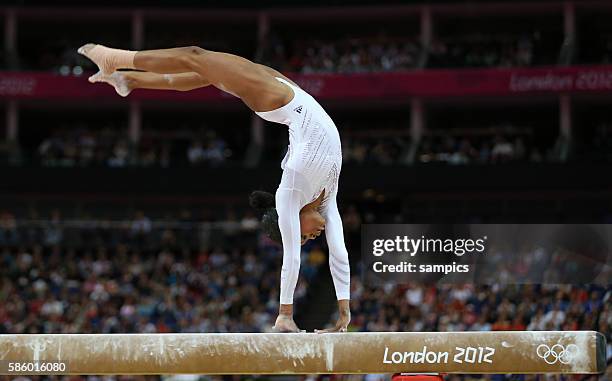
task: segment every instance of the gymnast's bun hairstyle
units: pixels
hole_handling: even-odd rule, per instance
[[[261,216],[261,228],[266,235],[275,242],[282,243],[280,229],[278,223],[278,214],[275,205],[275,197],[273,194],[263,191],[253,191],[249,197],[249,203]]]

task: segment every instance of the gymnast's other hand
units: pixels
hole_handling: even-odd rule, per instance
[[[274,325],[273,330],[276,332],[283,332],[288,333],[295,332],[295,333],[302,332],[306,332],[299,329],[293,319],[292,315],[279,314]]]
[[[315,330],[316,333],[341,332],[347,332],[347,329],[350,322],[351,316],[349,304],[349,300],[339,300],[338,303],[339,309],[339,313],[338,318],[334,326],[330,328],[319,330]]]

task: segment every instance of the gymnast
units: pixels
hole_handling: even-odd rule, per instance
[[[347,251],[344,241],[342,221],[338,210],[336,198],[342,161],[341,144],[338,131],[333,121],[317,101],[292,81],[274,69],[235,55],[207,50],[196,46],[157,50],[131,51],[111,48],[95,44],[86,44],[77,51],[92,60],[99,67],[99,72],[89,78],[89,82],[104,82],[113,86],[119,95],[126,96],[135,88],[187,91],[211,85],[240,99],[259,116],[265,120],[287,125],[289,132],[289,148],[281,164],[282,178],[275,195],[260,191],[252,192],[249,203],[262,213],[262,228],[270,238],[282,244],[283,250],[279,314],[274,325],[275,330],[281,332],[301,332],[293,319],[293,296],[299,273],[301,244],[318,237],[324,229],[329,251],[329,263],[338,302],[339,314],[334,327],[315,332],[345,332],[350,321],[350,270]],[[132,69],[137,71],[117,71],[117,69]]]

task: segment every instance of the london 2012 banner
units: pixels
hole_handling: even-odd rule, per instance
[[[402,97],[417,97],[446,98],[470,96],[512,96],[567,93],[592,93],[612,91],[612,66],[576,66],[571,67],[514,68],[496,69],[461,69],[425,70],[384,73],[340,74],[289,74],[301,87],[319,99],[349,100],[362,99],[396,99]],[[27,72],[0,72],[0,97],[5,98],[62,99],[83,99],[117,97],[110,87],[88,86],[87,73],[80,76],[63,76],[49,73]],[[212,87],[186,92],[159,92],[148,90],[137,91],[130,95],[130,99],[142,99],[175,100],[199,102],[204,101],[235,101],[237,99]]]

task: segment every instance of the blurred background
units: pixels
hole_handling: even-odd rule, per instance
[[[211,88],[187,92],[137,91],[122,99],[108,86],[86,82],[96,67],[75,52],[80,45],[90,41],[121,48],[144,49],[191,45],[238,54],[282,70],[318,99],[337,123],[343,143],[344,165],[340,181],[339,202],[352,264],[352,331],[599,330],[612,342],[612,287],[604,285],[429,285],[410,283],[401,286],[367,287],[360,280],[360,226],[365,223],[612,223],[612,1],[377,1],[287,2],[108,1],[97,4],[61,0],[5,2],[0,8],[3,48],[0,52],[0,303],[0,333],[227,332],[264,332],[269,330],[278,310],[278,286],[282,252],[258,230],[258,219],[247,205],[250,190],[274,191],[281,177],[280,163],[288,142],[286,127],[258,120],[239,100]],[[336,306],[323,238],[303,247],[301,274],[296,294],[297,324],[309,330],[334,322]],[[487,379],[525,378],[498,374]],[[372,374],[367,381],[386,378]]]

